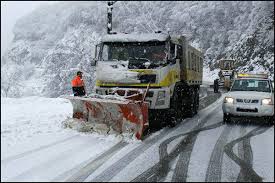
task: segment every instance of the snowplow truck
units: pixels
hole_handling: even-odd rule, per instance
[[[219,62],[219,66],[220,70],[218,74],[219,74],[218,84],[220,89],[221,88],[224,89],[229,90],[231,86],[234,79],[235,76],[236,78],[235,68],[234,63],[235,65],[235,60],[231,59],[222,59],[217,62]]]
[[[71,97],[74,109],[74,114],[76,118],[83,118],[94,123],[104,123],[121,132],[130,131],[135,134],[138,139],[142,137],[144,130],[149,127],[155,128],[163,125],[163,121],[169,124],[173,125],[177,119],[187,116],[191,117],[196,114],[199,106],[199,90],[202,83],[203,61],[203,53],[188,44],[185,36],[172,36],[161,33],[153,34],[110,34],[103,37],[100,43],[96,46],[95,55],[92,65],[96,66],[96,83],[95,90],[97,95],[101,96],[101,99],[95,98]],[[123,97],[124,100],[120,101],[103,99],[104,97],[111,96]]]

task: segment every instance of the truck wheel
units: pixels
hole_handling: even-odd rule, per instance
[[[186,107],[185,110],[185,115],[188,117],[193,117],[196,113],[196,96],[194,90],[195,89],[190,89],[189,92],[190,93],[186,96],[188,96],[189,100],[185,100],[188,102],[185,106]]]
[[[273,116],[269,118],[268,121],[269,125],[274,125],[274,116]]]
[[[231,122],[231,118],[230,114],[228,114],[224,113],[223,118],[223,122],[226,123],[230,123]]]
[[[153,131],[156,130],[158,130],[162,128],[163,115],[160,114],[162,113],[158,110],[149,110],[149,129]],[[167,120],[166,118],[165,120]]]
[[[199,113],[198,112],[199,106],[199,90],[196,90],[196,94],[195,92],[196,97],[194,98],[196,98],[195,103],[196,104],[195,107],[195,114]]]
[[[182,101],[181,95],[179,87],[176,87],[172,97],[170,101],[170,105],[169,114],[171,118],[170,119],[168,122],[168,126],[172,127],[176,126],[176,124],[182,120]]]

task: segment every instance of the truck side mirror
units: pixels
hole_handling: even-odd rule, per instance
[[[91,62],[91,66],[96,66],[97,60],[99,54],[100,44],[97,44],[95,47],[95,56],[92,60]]]
[[[174,58],[168,59],[168,63],[171,64],[175,64],[176,62],[176,57],[172,57]]]

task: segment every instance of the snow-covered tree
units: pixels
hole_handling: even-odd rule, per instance
[[[20,80],[23,75],[23,71],[21,67],[17,65],[3,65],[5,66],[1,67],[1,97],[17,97],[21,95],[20,90],[21,92],[22,84],[21,82],[20,84]]]
[[[269,71],[270,75],[274,77],[274,1],[200,1],[119,1],[113,5],[113,31],[129,33],[133,32],[146,33],[160,30],[164,32],[170,30],[170,34],[182,34],[187,36],[190,43],[201,49],[204,54],[204,65],[214,71],[218,67],[217,60],[223,57],[230,57],[238,60],[239,70],[248,71]],[[93,88],[95,79],[94,70],[90,63],[94,55],[94,47],[106,32],[107,16],[107,2],[77,2],[62,2],[51,5],[43,6],[22,18],[16,23],[13,31],[15,36],[11,46],[1,60],[1,66],[18,65],[25,69],[19,83],[23,83],[22,95],[30,93],[35,94],[54,97],[64,94],[71,94],[70,82],[76,71],[81,69],[84,73],[84,77],[89,92]],[[39,84],[34,91],[32,83]]]

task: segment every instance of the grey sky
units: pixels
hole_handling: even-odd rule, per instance
[[[57,1],[7,1],[1,1],[1,55],[2,57],[4,51],[6,50],[10,43],[13,37],[12,29],[18,19],[19,18],[29,13],[41,5],[51,3],[56,3]]]

